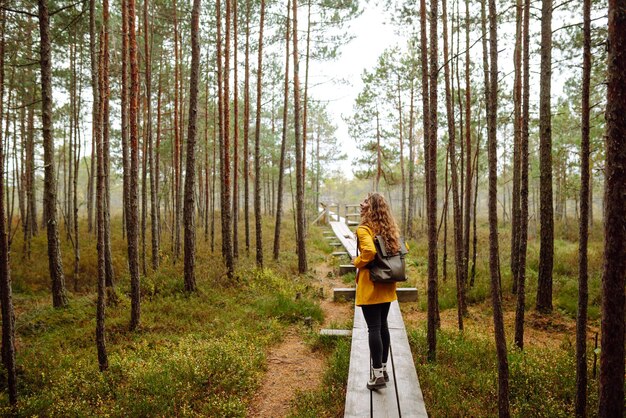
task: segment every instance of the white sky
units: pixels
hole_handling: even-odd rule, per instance
[[[349,158],[336,164],[348,178],[352,178],[352,161],[357,153],[356,144],[348,134],[348,128],[342,117],[351,115],[356,97],[363,87],[361,76],[364,69],[372,69],[376,64],[378,58],[385,49],[401,42],[401,38],[395,34],[393,26],[383,23],[387,18],[386,14],[379,6],[368,3],[362,15],[352,21],[346,30],[356,37],[340,49],[340,55],[337,60],[328,62],[312,62],[310,74],[311,94],[315,99],[327,103],[329,113],[338,129],[336,135],[343,151]]]

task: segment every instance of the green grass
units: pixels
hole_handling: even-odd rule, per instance
[[[12,266],[15,294],[18,386],[19,402],[14,414],[18,416],[223,416],[244,417],[250,401],[266,369],[266,352],[270,346],[279,342],[286,327],[309,317],[315,322],[321,322],[323,317],[310,275],[297,275],[297,259],[291,250],[293,228],[287,224],[284,230],[281,255],[278,261],[271,260],[271,247],[265,247],[266,269],[255,268],[254,251],[248,256],[241,247],[235,277],[231,281],[225,276],[220,254],[221,243],[216,239],[214,254],[199,233],[196,262],[198,294],[187,295],[183,292],[182,261],[163,255],[160,269],[142,277],[141,328],[135,332],[129,332],[130,306],[128,273],[125,269],[126,249],[119,229],[111,236],[118,302],[106,308],[106,331],[109,371],[99,372],[95,342],[95,253],[94,237],[85,233],[81,237],[81,273],[77,292],[70,292],[70,306],[64,309],[52,309],[48,288],[44,233],[34,239],[31,261],[20,262],[22,244],[15,240]],[[73,290],[72,253],[68,243],[63,240],[63,253],[67,287]],[[10,412],[5,388],[0,387],[0,415]],[[272,221],[267,218],[264,226],[267,237],[273,230]],[[314,247],[310,252],[312,259],[324,258]],[[311,230],[310,235],[320,241],[321,231]],[[169,242],[163,242],[163,254],[169,254]],[[0,367],[0,375],[7,375]]]
[[[425,356],[427,350],[426,333],[423,328],[409,330],[409,338],[429,416],[436,417],[468,416],[497,417],[497,362],[493,338],[485,335],[464,335],[458,332],[442,330],[438,332],[437,347],[437,360],[433,363],[428,362]],[[513,417],[569,417],[574,415],[575,382],[575,354],[570,347],[556,350],[528,348],[523,352],[510,347],[508,358],[509,365],[510,409]],[[589,369],[588,396],[588,410],[592,416],[597,409],[598,380],[592,378]],[[593,358],[590,349],[589,358]]]

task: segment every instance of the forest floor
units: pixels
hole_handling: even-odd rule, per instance
[[[325,354],[313,350],[306,340],[306,334],[301,325],[293,325],[285,332],[282,342],[271,348],[267,356],[267,370],[260,387],[252,401],[247,414],[251,417],[284,417],[288,415],[291,408],[291,401],[299,392],[312,390],[320,385],[326,365]],[[324,321],[320,328],[325,328],[352,320],[353,314],[353,306],[351,302],[337,303],[333,302],[333,288],[346,286],[335,274],[334,267],[327,262],[317,266],[315,272],[322,297],[319,302],[324,314]]]

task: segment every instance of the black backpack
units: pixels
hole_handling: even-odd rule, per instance
[[[370,278],[372,282],[381,283],[403,282],[407,280],[406,273],[406,267],[405,256],[408,252],[404,243],[403,239],[400,239],[400,252],[393,254],[388,254],[383,237],[380,235],[375,235],[374,242],[376,249],[376,254],[374,259],[366,266],[370,271]],[[357,255],[358,253],[358,239],[357,241]]]

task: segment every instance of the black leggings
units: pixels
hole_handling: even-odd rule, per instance
[[[377,369],[382,367],[382,363],[386,363],[388,358],[390,343],[390,336],[388,327],[387,318],[390,306],[390,302],[371,305],[362,305],[361,308],[368,327],[370,355],[372,359],[372,367]]]

